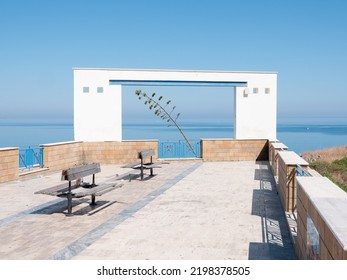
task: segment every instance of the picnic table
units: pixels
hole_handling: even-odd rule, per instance
[[[96,196],[100,196],[106,193],[121,187],[123,186],[123,184],[109,183],[96,184],[95,179],[95,174],[101,172],[100,163],[91,163],[87,164],[84,164],[74,167],[69,168],[62,171],[62,175],[61,179],[69,182],[52,187],[48,188],[35,192],[35,194],[43,194],[60,197],[67,197],[67,205],[68,215],[72,215],[72,198],[81,198],[90,195],[91,197],[91,205],[96,205]],[[80,183],[80,179],[87,176],[92,176],[92,183]]]
[[[140,171],[141,180],[145,179],[144,178],[144,170],[149,169],[150,171],[150,176],[154,176],[153,172],[153,168],[161,168],[161,164],[159,163],[154,163],[153,160],[153,156],[155,155],[155,151],[152,149],[147,149],[149,150],[144,150],[139,152],[138,155],[138,159],[139,157],[140,161],[130,163],[123,166],[121,167],[126,168],[139,169]]]

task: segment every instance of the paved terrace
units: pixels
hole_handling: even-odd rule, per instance
[[[1,205],[0,218],[0,259],[134,259],[197,259],[201,260],[216,259],[294,259],[295,255],[285,217],[276,190],[275,183],[267,162],[227,162],[173,161],[154,171],[156,176],[148,180],[142,181],[135,179],[130,182],[126,180],[123,187],[97,198],[98,205],[93,208],[88,204],[89,198],[73,200],[73,217],[66,217],[66,200],[45,195],[33,194],[38,190],[60,184],[60,172],[52,173],[21,180],[0,184]],[[102,165],[102,172],[96,175],[96,182],[115,181],[115,175],[130,171],[117,165]]]

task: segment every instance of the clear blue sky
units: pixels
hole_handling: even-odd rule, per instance
[[[71,120],[73,113],[73,67],[147,68],[217,70],[278,71],[278,116],[347,116],[347,88],[345,84],[347,77],[347,1],[329,0],[325,1],[313,0],[284,1],[271,0],[210,0],[140,1],[83,0],[55,1],[15,0],[7,1],[1,0],[0,5],[0,119],[40,117],[44,119],[55,118],[66,118]],[[217,106],[219,114],[229,114],[229,107],[225,105],[225,92],[220,92],[221,104],[210,105],[217,100],[201,90],[201,104],[194,107],[194,114],[204,114]],[[173,98],[182,112],[189,112],[188,105],[195,104],[200,94],[184,94]],[[132,111],[131,101],[126,101],[124,106]]]

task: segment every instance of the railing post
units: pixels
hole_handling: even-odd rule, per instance
[[[44,164],[44,148],[42,147],[40,147],[40,167],[43,168]]]

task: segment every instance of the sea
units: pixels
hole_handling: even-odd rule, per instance
[[[277,131],[277,136],[278,140],[288,146],[289,150],[295,151],[296,153],[301,154],[306,151],[311,151],[338,146],[347,146],[347,117],[345,118],[283,118],[278,120]],[[74,141],[73,123],[68,121],[12,121],[0,120],[0,148],[7,147],[18,147],[22,149],[29,147],[36,147],[42,144],[70,141]],[[160,141],[175,141],[184,139],[175,126],[169,127],[164,123],[159,120],[133,120],[123,122],[123,140],[156,139]],[[218,138],[233,138],[234,126],[224,120],[191,120],[189,121],[182,121],[180,125],[187,138],[191,140]]]

